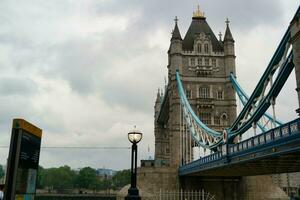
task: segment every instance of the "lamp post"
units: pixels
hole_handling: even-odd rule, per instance
[[[131,143],[132,143],[131,162],[131,186],[128,190],[128,194],[125,198],[125,200],[141,200],[141,198],[139,195],[139,191],[136,185],[137,185],[137,143],[141,141],[142,137],[142,133],[136,129],[131,131],[128,134],[128,138]]]

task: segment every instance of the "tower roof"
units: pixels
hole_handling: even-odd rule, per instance
[[[179,29],[177,23],[178,19],[176,15],[175,20],[175,25],[174,29],[172,33],[172,37],[171,40],[175,39],[179,39],[182,40]]]
[[[206,18],[205,18],[203,13],[199,11],[195,13],[194,13],[191,24],[184,38],[182,46],[183,50],[193,50],[194,44],[195,33],[196,34],[204,33],[204,34],[209,36],[211,40],[213,51],[218,52],[223,50],[222,44],[220,43],[216,37],[206,21]]]
[[[227,41],[229,40],[232,41],[234,41],[234,40],[229,27],[229,24],[230,20],[229,22],[228,17],[225,22],[226,22],[226,29],[224,37],[224,41],[228,40]]]

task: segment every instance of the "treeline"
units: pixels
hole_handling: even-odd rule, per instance
[[[83,168],[78,171],[73,170],[68,166],[63,166],[56,168],[50,168],[46,169],[42,167],[39,167],[38,173],[37,188],[40,189],[57,190],[78,189],[102,190],[112,189],[117,190],[130,183],[130,170],[125,170],[119,171],[111,178],[99,177],[96,170],[90,167]]]

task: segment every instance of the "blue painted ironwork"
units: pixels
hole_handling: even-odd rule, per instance
[[[268,131],[255,136],[236,144],[223,144],[221,148],[222,150],[194,161],[179,168],[179,175],[185,175],[206,170],[231,165],[231,164],[241,162],[241,158],[248,158],[242,161],[246,162],[248,160],[260,159],[262,157],[268,156],[272,156],[289,152],[300,152],[300,146],[296,145],[291,148],[288,148],[280,152],[275,151],[266,155],[264,154],[258,156],[258,152],[262,150],[267,148],[276,149],[277,147],[286,145],[292,142],[297,142],[297,140],[300,145],[300,117],[290,122]],[[256,157],[248,156],[255,153]]]
[[[184,91],[180,77],[178,70],[176,73],[176,78],[178,90],[179,95],[182,108],[184,115],[185,122],[187,123],[189,130],[190,133],[194,141],[200,146],[206,148],[210,148],[208,149],[214,148],[219,145],[223,142],[223,137],[222,133],[213,130],[206,126],[198,117],[193,110],[188,101],[186,95]]]
[[[287,79],[294,67],[292,60],[293,56],[292,52],[290,52],[289,56],[286,58],[280,68],[278,67],[279,62],[274,66],[268,67],[262,78],[259,82],[257,86],[251,96],[249,100],[233,124],[227,131],[229,136],[229,142],[232,142],[234,137],[237,135],[241,135],[245,132],[251,127],[253,122],[257,122],[264,114],[271,104],[271,101],[275,99],[279,93]],[[268,85],[277,69],[279,68],[278,74],[273,84],[270,85],[270,89],[265,96],[265,92],[267,85]]]
[[[251,104],[255,103],[258,99],[264,90],[265,85],[269,80],[271,74],[272,76],[275,72],[275,67],[280,61],[283,56],[286,49],[287,44],[290,39],[290,29],[288,29],[284,35],[284,36],[280,43],[267,68],[261,78],[255,89],[244,108],[239,115],[229,130],[234,131],[238,129],[240,124],[242,120],[249,111],[249,110],[252,106]]]
[[[245,106],[249,99],[249,97],[242,88],[237,81],[233,73],[231,73],[230,76],[230,80],[232,84],[234,89],[236,92],[239,98],[243,105],[244,106]],[[268,122],[269,122],[273,123],[275,126],[281,126],[283,124],[282,122],[278,120],[273,118],[270,114],[266,113],[264,113],[263,118],[267,118]],[[260,128],[262,132],[266,132],[268,129],[266,127],[266,123],[265,125],[258,121],[257,124],[259,128]]]

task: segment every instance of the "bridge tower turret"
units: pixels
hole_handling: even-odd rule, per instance
[[[236,76],[235,67],[235,49],[234,44],[235,42],[232,35],[229,26],[229,22],[230,22],[227,18],[226,20],[226,29],[223,42],[224,46],[224,53],[226,70],[226,74],[229,75],[230,73],[234,73]]]
[[[156,99],[154,108],[155,112],[154,117],[154,126],[155,144],[155,157],[156,163],[160,163],[161,164],[167,160],[168,160],[167,154],[165,150],[168,147],[166,147],[169,142],[163,126],[158,123],[157,121],[159,114],[159,113],[163,99],[163,93],[162,93],[159,88],[158,91]]]
[[[226,77],[229,77],[232,72],[236,77],[236,72],[235,57],[236,59],[235,52],[235,42],[232,35],[229,25],[230,21],[229,22],[228,17],[225,22],[226,24],[226,28],[223,42],[224,54],[224,59],[225,71]],[[227,99],[230,100],[235,101],[235,92],[232,86],[230,81],[226,81],[226,91]],[[229,110],[229,125],[233,122],[236,117],[236,109],[233,109],[234,105],[233,106],[234,103],[232,101],[231,107],[233,108]]]
[[[178,70],[181,71],[182,69],[182,40],[180,32],[177,24],[178,20],[177,15],[174,20],[175,22],[175,26],[173,32],[172,30],[172,34],[170,46],[168,52],[168,65],[169,77],[175,74],[177,69]]]
[[[161,104],[161,100],[163,96],[162,95],[160,89],[158,89],[157,95],[154,108],[155,112],[154,116],[155,118],[156,119],[160,109]]]

